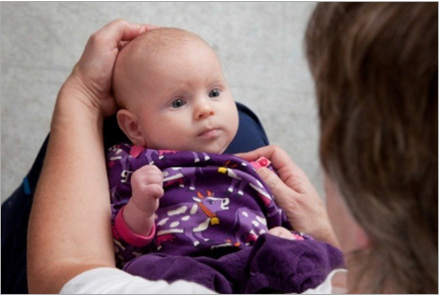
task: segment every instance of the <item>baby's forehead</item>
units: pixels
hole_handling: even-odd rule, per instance
[[[155,87],[159,79],[168,82],[163,85],[160,82],[161,87],[168,88],[172,81],[179,81],[185,79],[196,79],[202,76],[205,81],[207,77],[222,77],[222,66],[215,52],[208,43],[193,33],[179,29],[158,29],[142,34],[126,46],[129,46],[120,60],[120,68],[123,69],[124,74],[118,75],[119,79],[129,82],[131,88]]]
[[[134,40],[130,51],[127,55],[129,60],[127,62],[131,64],[130,68],[136,67],[142,69],[144,73],[151,72],[153,68],[157,68],[159,63],[164,63],[168,65],[174,61],[178,63],[183,60],[191,59],[197,62],[203,56],[212,62],[220,62],[213,48],[205,41],[197,35],[185,30],[170,28],[158,29],[147,32],[141,35]],[[146,70],[149,68],[151,71]]]
[[[144,33],[138,36],[133,42],[135,47],[136,47],[144,53],[153,52],[159,52],[164,51],[167,49],[173,49],[177,48],[186,44],[191,44],[199,42],[204,44],[210,47],[202,38],[195,34],[188,31],[182,29],[172,28],[161,28],[153,30]]]

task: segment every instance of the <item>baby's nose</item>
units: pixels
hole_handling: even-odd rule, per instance
[[[215,113],[214,109],[208,104],[204,104],[200,106],[199,107],[195,113],[195,119],[198,120],[204,119],[208,117],[213,116]]]

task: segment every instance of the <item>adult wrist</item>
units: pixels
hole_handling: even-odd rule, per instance
[[[85,84],[83,80],[79,74],[72,73],[67,79],[62,86],[58,94],[57,103],[67,104],[69,105],[73,104],[78,106],[83,107],[85,112],[89,111],[91,116],[98,117],[104,117],[103,111],[101,107],[98,103],[99,99],[96,94],[91,91]]]
[[[313,237],[318,240],[328,243],[337,248],[341,249],[341,247],[338,240],[336,236],[333,228],[328,219],[326,222],[322,222],[322,226],[320,226]]]

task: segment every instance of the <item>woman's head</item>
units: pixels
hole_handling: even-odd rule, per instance
[[[370,248],[351,254],[348,260],[355,261],[372,280],[371,291],[379,292],[389,290],[406,293],[437,292],[437,225],[438,189],[437,122],[438,58],[437,3],[323,3],[318,5],[309,23],[306,35],[308,61],[316,84],[320,121],[320,156],[325,171],[342,196],[356,222],[363,228],[370,243]]]

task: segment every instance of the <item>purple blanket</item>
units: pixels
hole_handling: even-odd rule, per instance
[[[283,287],[274,287],[260,279],[246,280],[245,287],[236,285],[235,279],[242,281],[240,277],[250,275],[244,269],[244,265],[265,265],[259,269],[273,269],[281,265],[293,265],[298,254],[303,256],[303,251],[310,252],[304,256],[319,257],[313,266],[319,270],[319,279],[312,281],[312,285],[324,278],[329,271],[340,264],[342,254],[328,245],[313,246],[320,243],[311,240],[293,241],[277,238],[276,243],[287,246],[288,250],[279,253],[277,262],[271,258],[261,256],[253,246],[260,241],[271,241],[263,247],[275,247],[279,245],[271,245],[273,236],[264,234],[271,228],[278,226],[290,227],[284,213],[275,203],[272,195],[268,188],[259,177],[251,163],[230,155],[180,151],[152,150],[126,144],[121,144],[110,148],[107,159],[108,171],[112,205],[112,218],[113,222],[118,212],[128,201],[131,196],[131,187],[130,182],[132,173],[144,165],[156,165],[163,173],[165,194],[160,200],[160,207],[156,213],[156,236],[150,245],[140,248],[135,247],[120,239],[115,241],[118,265],[129,272],[150,279],[161,278],[172,281],[178,278],[192,280],[224,293],[253,291],[264,286],[285,292],[297,292]],[[219,287],[209,284],[203,276],[193,276],[190,272],[198,269],[213,281],[224,279],[229,282],[230,287]],[[280,270],[289,280],[302,272],[301,276],[310,277],[309,270],[288,271]],[[268,275],[276,280],[279,278],[278,271]],[[267,262],[272,266],[266,268]]]

